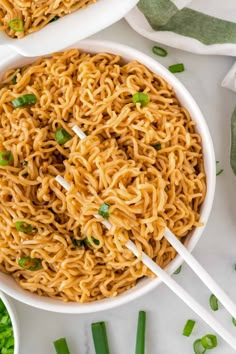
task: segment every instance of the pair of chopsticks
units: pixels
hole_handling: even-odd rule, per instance
[[[160,267],[146,254],[142,252],[141,261],[158,277],[179,297],[220,336],[234,349],[236,350],[236,338],[217,321],[213,315],[200,304],[165,271]],[[236,318],[236,305],[216,282],[186,248],[166,226],[165,233],[165,237],[169,242],[204,283],[234,318]],[[135,244],[130,240],[126,243],[126,247],[137,257],[141,256]],[[71,186],[64,178],[58,175],[56,180],[61,186],[65,188],[67,192],[70,190]],[[76,125],[72,129],[81,140],[87,137],[85,133]],[[99,219],[104,226],[109,230],[111,230],[113,226],[109,221],[102,219],[102,217],[98,215],[94,215],[95,218]]]

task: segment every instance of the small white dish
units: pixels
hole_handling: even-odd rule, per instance
[[[183,106],[187,108],[192,118],[197,123],[196,130],[201,134],[204,156],[204,162],[207,179],[207,191],[205,199],[201,209],[201,221],[204,225],[203,227],[195,228],[187,237],[185,244],[190,252],[193,250],[202,235],[208,220],[212,206],[215,190],[216,174],[215,157],[212,140],[205,120],[198,106],[189,92],[179,80],[163,66],[158,62],[145,54],[130,47],[112,42],[95,40],[87,40],[76,43],[73,47],[88,52],[94,53],[103,52],[107,52],[119,55],[126,61],[136,60],[145,65],[153,72],[159,75],[167,81],[174,89],[178,98]],[[127,303],[147,293],[162,283],[160,279],[150,279],[146,278],[139,281],[135,287],[113,298],[109,298],[89,303],[84,303],[64,302],[47,297],[39,296],[22,289],[11,276],[0,273],[0,289],[14,298],[22,302],[37,308],[55,312],[66,313],[90,313],[110,309]],[[8,68],[12,67],[16,68],[28,64],[36,59],[21,57],[17,54],[10,56],[0,63],[0,73],[4,72]],[[164,269],[171,275],[183,262],[182,257],[178,256]]]
[[[7,36],[4,32],[0,32],[0,46],[3,45],[8,46],[24,56],[30,57],[44,55],[61,50],[80,40],[84,39],[102,30],[116,22],[122,18],[137,4],[138,0],[99,0],[99,1],[85,8],[74,12],[61,18],[57,21],[53,22],[49,24],[39,31],[28,35],[21,39],[14,39]]]
[[[10,316],[13,329],[14,341],[14,354],[19,354],[19,337],[20,339],[19,332],[19,328],[18,324],[17,317],[15,310],[10,300],[6,297],[4,293],[0,292],[0,298],[3,302]]]

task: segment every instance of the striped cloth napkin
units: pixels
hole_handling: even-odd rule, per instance
[[[166,45],[198,54],[236,56],[236,0],[140,0],[138,4],[126,17],[126,19],[133,29],[142,35],[158,43]],[[236,176],[236,108],[232,118],[231,132],[232,136],[231,143],[231,166]],[[222,81],[222,86],[230,89],[236,92],[236,62]]]

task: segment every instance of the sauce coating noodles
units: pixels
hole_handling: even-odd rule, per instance
[[[201,137],[195,132],[195,125],[186,109],[179,102],[171,86],[161,78],[136,61],[124,63],[120,57],[105,52],[94,55],[71,49],[61,53],[55,53],[49,58],[41,58],[32,64],[20,69],[11,69],[6,72],[0,86],[0,151],[11,151],[13,159],[10,165],[0,167],[0,270],[12,275],[21,287],[35,293],[67,301],[87,302],[117,295],[134,286],[141,277],[154,275],[124,246],[129,238],[163,268],[175,257],[176,253],[163,236],[165,224],[182,240],[193,228],[201,226],[199,210],[206,194],[206,182],[202,152]],[[109,231],[94,216],[103,203],[109,204],[109,220],[115,228]],[[15,109],[10,101],[25,94],[35,94],[37,103]],[[35,271],[24,269],[18,264],[23,256],[39,259],[42,267]],[[55,138],[55,132],[62,127],[73,137],[60,146]],[[142,108],[140,103],[133,104],[132,97],[137,92],[147,93],[150,102]],[[72,186],[68,193],[54,180],[58,174],[64,177]],[[81,142],[71,129],[75,123],[88,135]],[[20,221],[32,226],[26,233],[16,229],[15,223]],[[14,77],[16,84],[11,83]]]
[[[17,38],[21,38],[30,33],[35,32],[41,29],[45,26],[50,22],[80,9],[82,9],[93,3],[97,2],[99,0],[30,0],[0,0],[0,31],[5,31],[10,37]],[[24,31],[16,31],[11,29],[9,25],[10,21],[11,21],[17,19],[22,20]]]

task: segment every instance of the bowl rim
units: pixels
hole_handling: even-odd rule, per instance
[[[173,88],[182,105],[186,107],[190,114],[192,119],[197,122],[196,131],[201,130],[202,143],[204,156],[204,164],[206,173],[207,185],[206,197],[201,208],[201,219],[203,226],[195,229],[190,233],[186,239],[185,244],[190,252],[193,250],[202,235],[208,220],[213,203],[216,180],[216,174],[215,157],[212,139],[207,125],[203,115],[200,109],[190,93],[180,81],[161,64],[154,59],[140,51],[128,46],[110,41],[98,40],[84,40],[73,45],[71,48],[78,48],[84,51],[93,53],[104,52],[121,55],[127,61],[134,59],[140,62],[165,79]],[[141,280],[131,289],[113,298],[108,298],[85,304],[55,300],[48,297],[42,297],[17,287],[17,291],[0,280],[0,289],[17,300],[34,307],[54,312],[79,314],[86,313],[92,313],[107,310],[125,304],[142,296],[155,288],[163,282],[159,278]],[[169,264],[165,269],[170,275],[184,262],[178,254]],[[9,58],[9,65],[5,64],[6,68],[14,64],[14,57]],[[16,53],[15,58],[18,63],[19,56]],[[30,62],[32,62],[36,59],[31,57]],[[24,58],[28,63],[30,59]],[[141,287],[140,283],[144,284]]]
[[[19,337],[20,339],[19,330],[19,326],[18,324],[16,312],[14,307],[11,301],[6,296],[1,290],[0,293],[0,298],[3,302],[7,310],[11,320],[13,330],[14,342],[14,354],[19,354]]]

